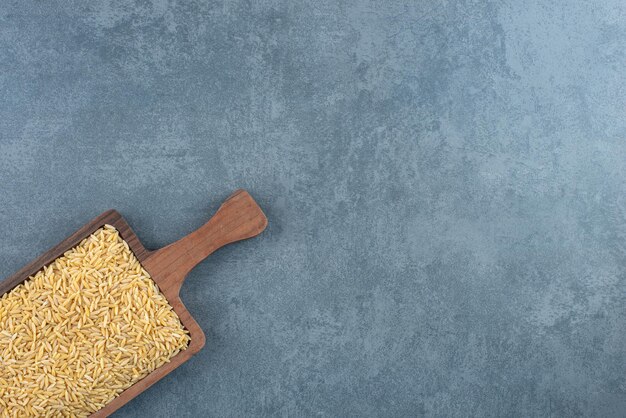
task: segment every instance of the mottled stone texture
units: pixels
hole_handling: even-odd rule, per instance
[[[6,277],[109,206],[121,210],[148,247],[159,248],[201,225],[233,189],[247,187],[269,214],[270,226],[264,236],[219,251],[190,275],[181,296],[208,336],[207,346],[199,355],[117,413],[116,417],[231,417],[258,416],[397,417],[411,416],[626,417],[626,4],[623,0],[393,1],[62,1],[7,1],[0,3],[0,222],[0,276]]]

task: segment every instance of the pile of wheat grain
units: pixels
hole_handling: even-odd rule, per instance
[[[0,298],[0,416],[86,416],[100,409],[123,391],[188,347],[189,336],[172,308],[114,228],[105,226],[31,278]]]

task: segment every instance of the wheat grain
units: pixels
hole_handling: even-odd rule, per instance
[[[85,417],[100,409],[125,390],[186,348],[190,339],[179,318],[114,227],[108,225],[97,231],[74,248],[0,298],[0,417],[40,416],[59,417]]]

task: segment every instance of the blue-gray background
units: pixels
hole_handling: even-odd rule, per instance
[[[269,215],[270,227],[263,236],[219,251],[191,274],[182,290],[182,298],[207,334],[208,344],[200,354],[117,413],[115,417],[294,416],[626,416],[626,4],[622,1],[273,1],[166,1],[8,2],[0,4],[0,223],[0,275],[4,278],[110,206],[124,214],[148,247],[159,248],[201,225],[229,193],[240,186],[249,189]]]

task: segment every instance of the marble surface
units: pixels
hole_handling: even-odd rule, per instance
[[[231,417],[260,416],[395,417],[413,416],[624,417],[626,406],[626,4],[622,1],[325,1],[106,1],[7,1],[0,4],[0,252],[0,278],[8,276],[98,214],[111,207],[122,212],[148,247],[159,248],[200,226],[235,188],[247,187],[267,212],[271,225],[262,237],[222,249],[190,274],[181,296],[208,336],[203,352],[118,412],[115,417]]]

